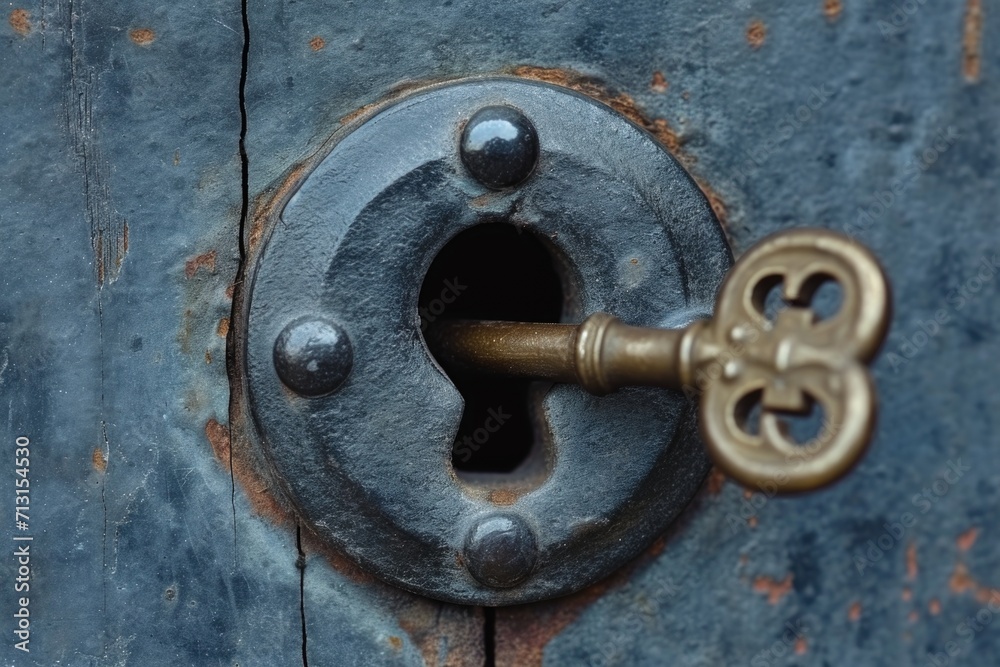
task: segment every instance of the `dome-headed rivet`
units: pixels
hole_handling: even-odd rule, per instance
[[[524,181],[532,173],[538,158],[538,137],[534,127],[520,110],[505,106],[490,106],[480,110],[466,123],[461,140],[461,159],[473,177],[489,188],[498,190],[514,186]]]

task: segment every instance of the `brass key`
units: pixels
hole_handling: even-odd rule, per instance
[[[877,399],[867,367],[886,335],[890,316],[890,295],[887,280],[873,254],[844,236],[820,229],[797,229],[776,234],[758,243],[737,261],[719,289],[714,318],[695,322],[683,329],[658,329],[629,326],[604,313],[593,314],[580,325],[463,321],[439,322],[428,334],[433,353],[446,367],[492,374],[580,384],[586,390],[599,396],[626,386],[658,386],[700,395],[700,429],[709,452],[722,471],[748,486],[768,485],[784,492],[811,490],[838,480],[861,458],[872,436]],[[821,432],[802,444],[793,439],[781,415],[807,413],[814,402],[822,408],[825,418]],[[827,281],[835,281],[842,290],[839,311],[821,320],[809,305],[814,294]],[[764,307],[765,297],[780,283],[786,307],[769,320]],[[760,403],[759,430],[749,429],[748,412]]]

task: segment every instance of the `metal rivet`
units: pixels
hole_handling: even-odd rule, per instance
[[[490,106],[475,113],[466,125],[461,138],[461,157],[465,166],[476,179],[491,189],[501,189],[511,187],[524,181],[534,169],[538,156],[538,138],[534,126],[519,110],[504,106]]]
[[[287,325],[276,339],[273,351],[273,360],[276,372],[282,383],[291,390],[303,396],[314,397],[328,394],[338,389],[348,377],[353,364],[353,349],[347,334],[341,326],[323,319],[312,317],[303,317]]]
[[[471,575],[481,583],[492,588],[510,588],[525,580],[530,574],[537,558],[537,545],[534,533],[521,517],[511,514],[496,514],[480,518],[468,533],[464,549],[464,561]]]

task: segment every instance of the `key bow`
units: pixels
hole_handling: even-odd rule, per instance
[[[884,273],[870,252],[845,237],[824,229],[793,229],[765,239],[740,258],[721,286],[713,319],[690,328],[681,376],[686,386],[697,388],[701,394],[701,429],[710,453],[724,471],[747,485],[790,491],[811,489],[830,483],[846,473],[867,447],[874,425],[877,398],[866,365],[872,360],[886,334],[889,318],[890,293]],[[781,416],[807,413],[814,402],[822,408],[825,420],[820,431],[804,443],[795,442]],[[829,280],[840,287],[841,299],[837,313],[821,319],[810,305],[819,287]],[[772,320],[765,311],[766,296],[780,284],[786,306]],[[760,403],[759,429],[754,433],[748,422],[750,411]]]

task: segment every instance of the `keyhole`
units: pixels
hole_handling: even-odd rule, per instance
[[[533,232],[504,223],[488,223],[475,226],[459,234],[442,249],[428,270],[421,289],[418,306],[422,330],[443,319],[474,319],[531,322],[559,322],[563,307],[562,283],[550,250]],[[536,411],[547,385],[540,383],[450,372],[449,376],[465,399],[465,410],[452,451],[453,467],[460,473],[509,473],[522,467],[541,447]]]

